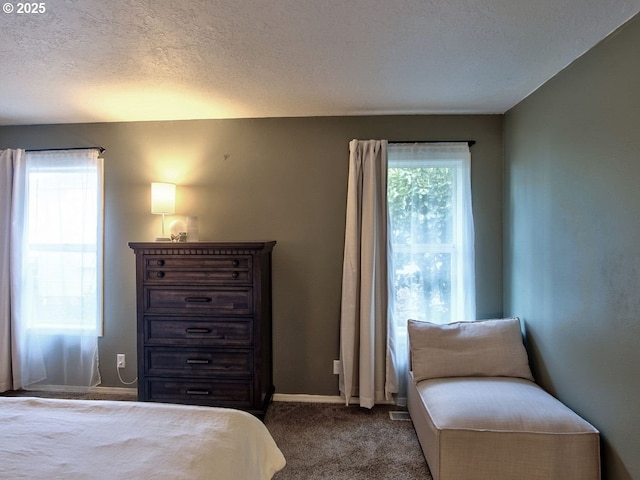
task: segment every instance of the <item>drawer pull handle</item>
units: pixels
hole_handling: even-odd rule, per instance
[[[190,297],[185,297],[185,302],[190,303],[208,303],[212,302],[212,298],[210,297],[205,297],[194,296]]]
[[[232,266],[236,267],[239,266],[239,260],[235,259],[232,262]]]
[[[206,334],[211,332],[211,329],[209,328],[191,327],[187,327],[189,328],[186,328],[185,332],[189,334],[196,333]]]
[[[210,395],[210,391],[208,390],[196,390],[188,389],[190,390],[186,390],[186,394],[189,395]]]
[[[237,272],[233,272],[232,274],[232,278],[237,278],[239,277],[239,273]]]
[[[163,278],[165,275],[165,273],[161,271],[158,271],[160,272],[156,272],[158,273],[156,274],[158,278]]]
[[[164,260],[160,259],[161,260],[157,260],[157,265],[160,266],[164,266],[165,262]]]
[[[206,359],[187,359],[186,362],[187,364],[194,365],[206,365],[210,363],[210,361]]]

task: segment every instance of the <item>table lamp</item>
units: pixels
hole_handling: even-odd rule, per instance
[[[176,185],[168,183],[159,183],[155,182],[151,184],[151,214],[162,214],[162,232],[160,237],[156,237],[154,241],[164,241],[168,242],[172,239],[165,235],[164,225],[165,221],[165,215],[168,214],[170,215],[175,213],[175,195]]]

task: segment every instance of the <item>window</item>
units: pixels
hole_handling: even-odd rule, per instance
[[[390,144],[388,151],[388,206],[390,226],[391,262],[393,301],[393,321],[404,333],[408,318],[439,323],[475,319],[475,289],[473,277],[473,226],[471,214],[469,148],[467,144]]]
[[[26,161],[24,206],[25,218],[23,229],[23,270],[24,274],[23,297],[25,328],[32,333],[62,335],[102,335],[103,215],[103,175],[102,160],[97,157],[98,151],[27,152]]]

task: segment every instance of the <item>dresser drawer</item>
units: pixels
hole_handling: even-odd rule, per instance
[[[144,286],[144,314],[176,313],[181,314],[188,312],[200,314],[221,315],[253,315],[253,287],[235,287],[198,288],[180,287]]]
[[[248,256],[155,256],[145,255],[144,263],[143,281],[148,284],[191,283],[224,284],[252,284],[252,258]]]
[[[212,381],[175,378],[166,378],[158,379],[147,376],[142,387],[146,390],[146,398],[151,401],[188,404],[205,405],[228,406],[239,408],[247,408],[252,406],[254,400],[252,382],[248,380],[239,381],[231,380],[218,380]]]
[[[246,349],[179,348],[145,347],[145,372],[149,375],[162,375],[211,376],[251,376],[253,364],[253,351]]]
[[[151,345],[224,345],[247,346],[252,344],[253,334],[253,323],[251,318],[234,318],[199,321],[189,317],[145,317],[144,321],[145,335],[145,343]]]

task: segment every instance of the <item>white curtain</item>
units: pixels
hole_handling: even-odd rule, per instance
[[[20,389],[36,383],[87,387],[99,384],[97,339],[102,327],[102,165],[96,149],[40,152],[30,152],[14,157],[11,238],[11,316],[13,388]]]
[[[401,383],[398,389],[397,403],[406,402],[406,383],[409,357],[407,337],[407,320],[412,319],[437,323],[447,323],[464,320],[468,321],[476,319],[474,252],[474,234],[471,191],[471,158],[468,143],[444,143],[390,144],[388,150],[390,249],[390,275],[392,315],[389,320],[394,323],[395,338],[396,366]]]
[[[341,373],[339,379],[341,393],[348,405],[352,397],[359,397],[359,405],[370,409],[376,403],[389,399],[397,390],[398,381],[394,364],[393,339],[394,332],[390,329],[389,314],[388,250],[387,235],[388,221],[386,197],[387,169],[387,140],[353,141],[349,143],[350,152],[342,290],[340,344]]]

